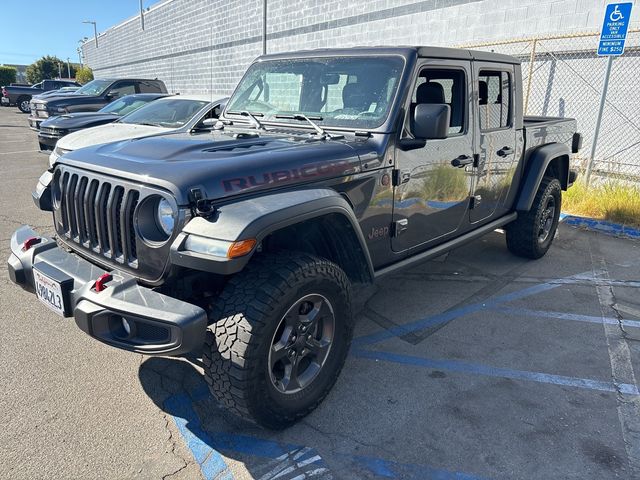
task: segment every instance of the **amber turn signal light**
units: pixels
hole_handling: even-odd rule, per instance
[[[248,239],[246,240],[238,241],[232,243],[228,250],[227,255],[228,258],[235,258],[243,256],[251,252],[256,244],[256,239]]]

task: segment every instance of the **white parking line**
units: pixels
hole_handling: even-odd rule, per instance
[[[614,307],[616,303],[613,288],[608,282],[610,278],[605,259],[592,247],[593,239],[589,245],[592,267],[594,271],[594,278],[596,269],[602,272],[603,284],[596,283],[596,290],[601,312],[603,325],[610,359],[613,382],[617,391],[617,410],[630,469],[630,478],[640,478],[640,398],[636,395],[630,395],[618,386],[625,384],[637,385],[629,348],[621,324],[612,324],[605,320],[611,316],[617,316]]]

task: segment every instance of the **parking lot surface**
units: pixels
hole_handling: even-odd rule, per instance
[[[246,425],[228,417],[209,396],[198,362],[164,357],[149,358],[104,346],[82,333],[71,319],[60,319],[9,280],[5,267],[0,272],[0,446],[0,478],[46,478],[301,479],[305,478],[376,479],[578,478],[583,479],[640,478],[640,398],[636,376],[640,361],[640,243],[562,226],[549,255],[535,262],[511,256],[500,231],[414,269],[380,280],[359,316],[351,353],[335,388],[315,412],[289,430],[273,432]],[[17,227],[27,223],[43,234],[52,234],[50,214],[35,209],[30,192],[47,164],[47,156],[38,152],[36,135],[28,129],[26,116],[11,108],[0,108],[0,257],[8,258],[10,236]]]

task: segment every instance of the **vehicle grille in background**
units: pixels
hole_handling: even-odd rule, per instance
[[[60,191],[59,218],[61,222],[64,236],[68,239],[92,251],[122,264],[137,268],[137,260],[136,237],[133,225],[133,217],[140,195],[138,191],[76,173],[65,171],[60,177]]]
[[[67,134],[67,130],[65,129],[57,129],[46,127],[41,127],[40,130],[41,133],[56,136],[63,136]]]

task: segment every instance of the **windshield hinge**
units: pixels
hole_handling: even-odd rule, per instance
[[[212,200],[206,199],[202,193],[201,189],[197,188],[192,188],[190,191],[190,198],[194,212],[193,211],[194,215],[206,217],[212,215],[216,210],[213,204]]]

